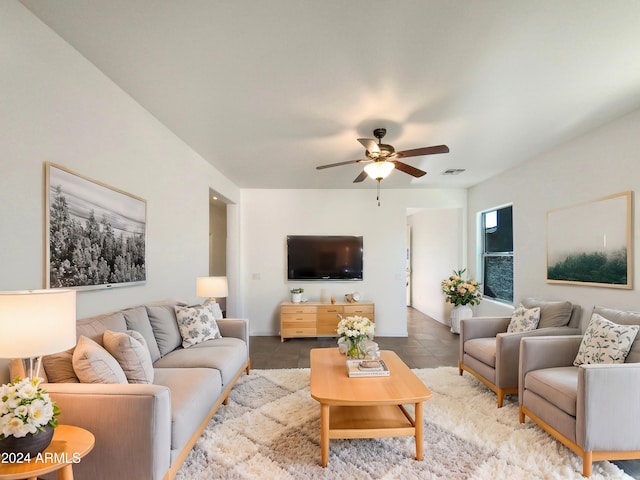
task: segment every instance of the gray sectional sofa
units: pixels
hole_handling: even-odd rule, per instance
[[[95,449],[74,467],[75,479],[129,480],[152,480],[173,478],[208,422],[220,406],[227,401],[228,394],[240,376],[250,368],[248,321],[243,319],[224,319],[216,321],[223,338],[210,339],[185,348],[177,323],[173,302],[161,304],[146,305],[77,321],[77,337],[86,336],[102,346],[105,331],[116,332],[137,331],[144,338],[150,354],[153,367],[152,384],[138,383],[112,384],[98,383],[79,383],[73,368],[73,350],[43,358],[45,386],[62,411],[59,420],[61,424],[70,424],[86,428],[96,436]]]

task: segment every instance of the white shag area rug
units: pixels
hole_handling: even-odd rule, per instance
[[[371,439],[331,440],[329,462],[326,468],[320,466],[319,425],[319,404],[309,395],[310,369],[255,370],[241,378],[230,394],[229,404],[221,407],[209,424],[177,475],[176,480],[213,479],[444,479],[448,480],[465,479],[489,480],[500,479],[582,479],[582,460],[527,419],[525,424],[519,424],[517,399],[508,396],[502,409],[496,408],[496,395],[468,374],[460,377],[455,367],[413,370],[434,394],[424,405],[424,461],[415,461],[415,445],[413,437]],[[593,467],[592,480],[631,478],[611,462],[596,462]]]

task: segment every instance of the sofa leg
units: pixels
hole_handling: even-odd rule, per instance
[[[592,455],[592,451],[587,451],[589,452],[584,452],[583,457],[583,470],[582,475],[585,477],[590,477],[592,473],[592,464],[593,460]]]
[[[519,423],[525,423],[525,415],[523,411],[522,406],[520,406],[519,409]]]
[[[459,376],[463,376],[463,371],[462,364],[460,361],[458,365],[459,371]]]
[[[498,390],[497,395],[497,407],[502,409],[504,397],[504,393],[502,390]]]
[[[247,365],[245,371],[246,369],[246,374],[249,375],[250,373],[250,368],[251,364],[250,359],[247,361]]]
[[[225,397],[222,403],[224,405],[228,405],[229,400],[228,396],[226,397]]]

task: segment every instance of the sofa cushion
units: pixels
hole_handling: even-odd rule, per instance
[[[174,310],[174,304],[168,304],[164,305],[146,305],[147,312],[161,356],[163,356],[177,348],[181,345],[182,339],[177,325],[176,316]]]
[[[129,330],[126,332],[114,332],[107,330],[104,334],[103,341],[105,348],[116,360],[122,368],[129,383],[136,383],[149,384],[153,383],[154,372],[150,354],[144,338],[141,333],[134,330]]]
[[[183,447],[199,426],[207,414],[214,406],[222,391],[221,380],[219,371],[208,368],[195,368],[189,369],[175,368],[157,368],[155,372],[154,384],[168,387],[171,391],[171,450],[176,451]]]
[[[464,343],[464,351],[471,356],[494,368],[496,364],[496,337],[490,337],[488,338],[477,338],[469,340]]]
[[[619,325],[640,325],[640,312],[635,312],[625,311],[596,306],[593,310],[593,312]],[[637,335],[626,358],[626,362],[631,363],[640,363],[640,341]]]
[[[557,367],[546,369],[534,370],[527,373],[524,380],[525,384],[525,389],[530,391],[545,399],[566,413],[574,417],[576,416],[576,410],[578,383],[578,375],[579,371],[577,367]]]
[[[211,306],[207,305],[197,305],[185,307],[183,306],[175,306],[175,311],[177,320],[177,324],[182,338],[182,347],[185,348],[201,343],[207,340],[215,339],[221,337]]]
[[[531,308],[540,307],[540,318],[538,328],[559,327],[563,327],[568,325],[571,318],[572,310],[573,306],[571,302],[567,301],[547,301],[531,298],[522,299],[522,304],[527,308]]]
[[[48,382],[55,383],[78,383],[80,382],[73,368],[72,358],[75,347],[65,351],[51,355],[44,356],[42,360],[42,365],[46,373]]]
[[[583,336],[578,353],[574,361],[575,366],[587,364],[624,363],[634,341],[640,327],[637,325],[622,325],[614,323],[604,318],[597,313],[593,313],[591,319]]]
[[[239,339],[231,337],[224,337],[218,339],[210,340],[203,342],[186,349],[180,348],[175,350],[153,364],[155,368],[212,368],[220,371],[223,385],[230,383],[234,377],[247,361],[248,357],[247,346],[245,342]]]
[[[145,306],[139,306],[134,308],[128,309],[122,312],[125,318],[127,329],[139,332],[144,338],[150,353],[152,361],[155,361],[161,357],[157,342],[155,338],[148,314]]]
[[[79,339],[73,354],[73,364],[74,370],[81,383],[113,383],[124,384],[128,383],[125,373],[118,363],[101,345],[87,337],[81,336]]]
[[[102,345],[104,331],[108,330],[124,332],[127,328],[124,317],[121,312],[116,312],[110,314],[100,315],[83,319],[77,321],[76,326],[76,339],[84,336],[89,338],[100,345]],[[73,364],[73,354],[74,350],[73,348],[66,351],[43,357],[43,365],[49,381],[53,383],[77,383],[80,381],[77,376]]]
[[[540,318],[540,307],[535,307],[528,310],[521,302],[518,307],[514,311],[506,332],[510,333],[525,332],[535,330],[538,326]]]

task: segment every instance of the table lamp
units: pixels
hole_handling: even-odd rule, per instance
[[[212,302],[217,304],[216,299],[226,297],[228,296],[228,285],[226,276],[211,276],[207,277],[197,277],[196,293],[198,297],[207,297],[207,299],[204,303],[205,305]]]
[[[0,292],[0,358],[14,358],[29,359],[29,377],[33,378],[39,375],[42,356],[60,352],[73,347],[76,343],[76,291],[61,289],[48,289],[46,290],[35,290]],[[34,372],[34,359],[38,360]]]

